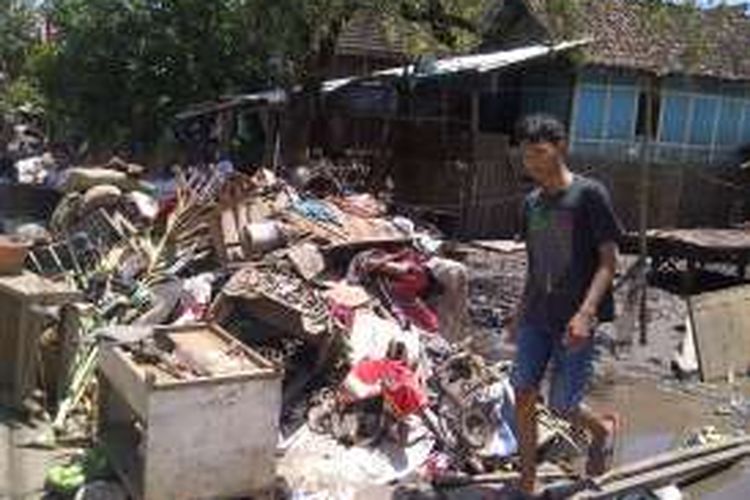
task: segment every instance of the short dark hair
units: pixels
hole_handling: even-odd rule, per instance
[[[561,121],[552,115],[544,114],[535,114],[527,116],[520,120],[516,128],[516,141],[519,143],[523,142],[532,143],[544,143],[542,142],[556,143],[567,140],[567,136],[565,128]]]

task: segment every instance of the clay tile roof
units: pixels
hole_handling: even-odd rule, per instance
[[[594,42],[585,50],[588,63],[625,67],[662,74],[681,73],[730,79],[750,80],[750,19],[742,7],[720,7],[698,11],[689,7],[659,3],[652,0],[524,0],[532,13],[555,39],[584,35],[594,37]]]
[[[401,55],[406,52],[403,41],[398,34],[390,34],[387,30],[385,18],[377,13],[366,9],[362,9],[357,12],[344,28],[338,38],[337,42],[336,53],[342,55],[362,55],[373,54],[385,56]]]

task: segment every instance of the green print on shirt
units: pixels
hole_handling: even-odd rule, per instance
[[[529,229],[531,232],[545,230],[549,228],[552,222],[552,212],[549,210],[541,208],[533,208],[529,216]]]

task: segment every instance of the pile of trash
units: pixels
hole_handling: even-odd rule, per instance
[[[305,429],[350,447],[371,448],[389,443],[406,450],[415,431],[430,434],[429,454],[440,452],[440,468],[479,472],[487,470],[487,460],[511,456],[516,447],[508,418],[512,402],[507,366],[491,366],[472,352],[468,312],[468,272],[465,265],[444,256],[438,231],[389,212],[389,207],[373,194],[351,192],[345,181],[326,170],[299,169],[284,178],[266,169],[249,176],[226,168],[177,169],[157,177],[139,166],[114,158],[102,167],[70,168],[58,176],[61,199],[47,225],[21,226],[17,232],[30,241],[26,269],[53,280],[66,281],[85,295],[85,303],[66,306],[57,311],[58,326],[44,332],[42,349],[47,357],[65,358],[47,388],[57,440],[94,438],[97,390],[96,365],[102,341],[124,344],[139,363],[150,363],[177,380],[210,373],[175,356],[152,331],[156,325],[217,324],[284,370],[283,440]]]
[[[182,382],[247,372],[257,360],[231,343],[239,341],[283,373],[277,469],[295,495],[345,498],[369,484],[385,485],[408,478],[447,488],[485,482],[503,484],[517,477],[514,399],[510,383],[510,363],[482,355],[483,339],[475,334],[477,315],[469,297],[478,288],[465,263],[451,258],[451,249],[432,226],[397,214],[377,194],[355,192],[344,174],[328,169],[299,169],[284,175],[261,168],[251,176],[220,166],[154,173],[116,158],[99,167],[70,169],[60,174],[61,200],[45,227],[20,227],[18,232],[30,242],[26,270],[79,289],[86,301],[58,308],[41,338],[41,359],[45,367],[40,383],[45,390],[54,434],[48,441],[96,444],[100,388],[96,373],[103,345],[120,345],[134,364],[159,380]],[[587,439],[539,404],[539,450],[544,463],[540,475],[544,480],[576,479],[570,463],[585,453]],[[187,349],[161,330],[203,324],[230,334],[233,340],[224,346]],[[69,493],[87,482],[102,480],[101,466],[90,477],[78,462],[56,470],[50,480]],[[512,303],[494,304],[493,284],[486,280],[480,286],[485,328],[499,328]]]

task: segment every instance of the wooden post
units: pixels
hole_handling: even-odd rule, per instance
[[[471,96],[471,131],[473,135],[479,134],[480,130],[480,94],[475,83]]]
[[[281,134],[282,120],[280,112],[276,112],[274,120],[274,141],[272,163],[272,171],[277,173],[281,163]]]
[[[640,192],[639,201],[639,261],[640,265],[639,274],[640,299],[639,312],[640,345],[648,344],[648,330],[647,295],[648,285],[647,278],[648,268],[647,264],[648,254],[648,241],[647,236],[650,181],[649,166],[651,158],[650,149],[651,135],[656,134],[658,130],[652,130],[653,116],[654,82],[653,77],[649,76],[646,91],[646,133],[641,148],[640,182],[639,187]]]

